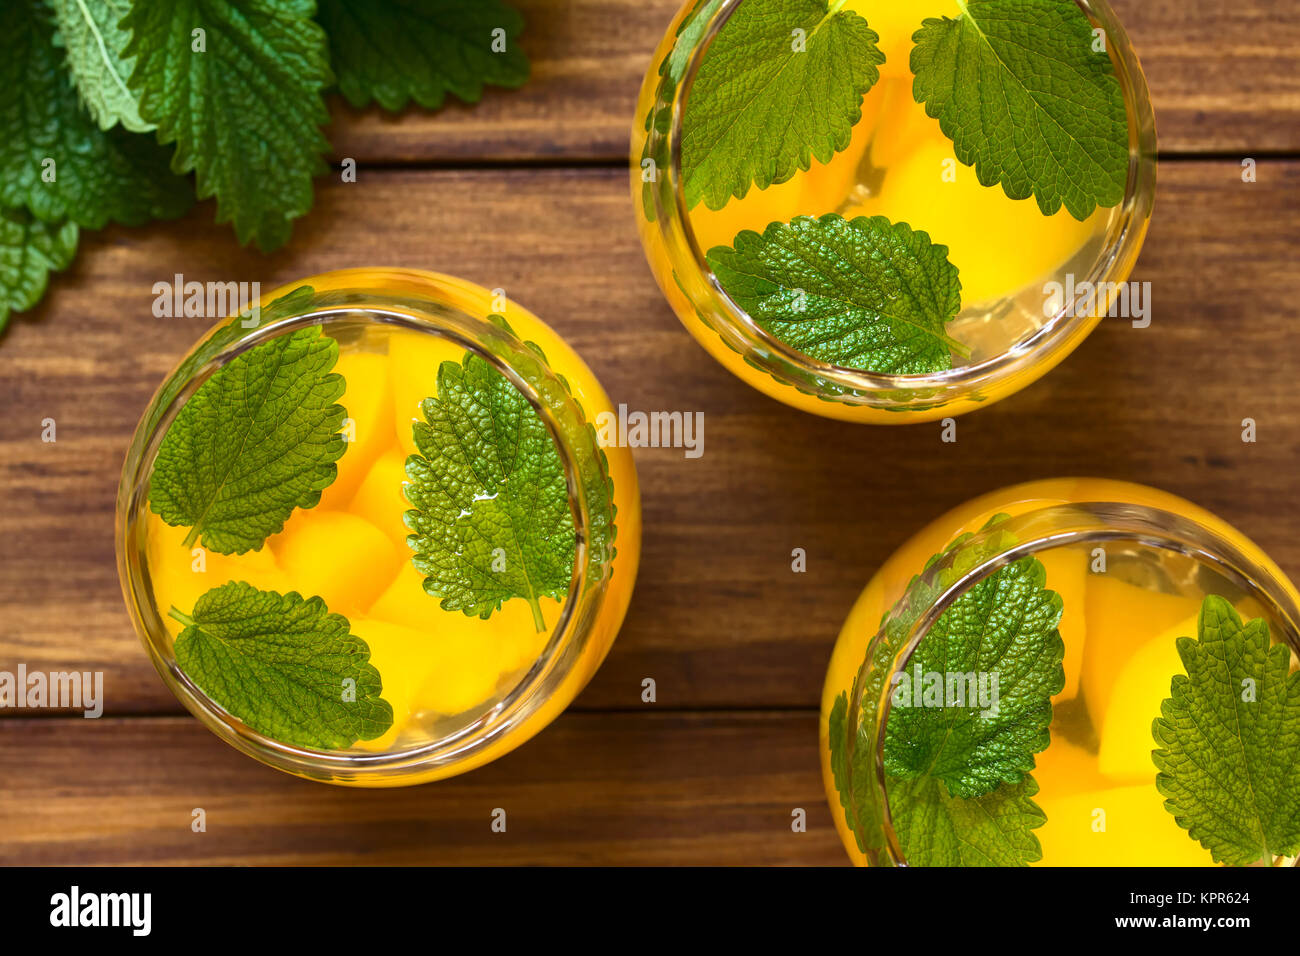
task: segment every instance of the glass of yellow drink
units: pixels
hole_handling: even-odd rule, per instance
[[[1166,756],[1179,711],[1172,705],[1188,691],[1189,654],[1211,609],[1266,634],[1254,651],[1271,649],[1275,680],[1233,679],[1228,663],[1250,656],[1225,641],[1227,663],[1218,662],[1201,674],[1235,711],[1223,738],[1209,737],[1224,761],[1196,783],[1206,801],[1218,800],[1220,784],[1254,780],[1259,814],[1291,834],[1300,833],[1296,802],[1258,789],[1267,776],[1259,766],[1242,766],[1227,755],[1239,732],[1250,747],[1294,765],[1300,754],[1296,739],[1245,719],[1273,698],[1290,682],[1290,720],[1300,702],[1296,655],[1300,648],[1300,592],[1258,547],[1223,521],[1189,502],[1150,487],[1099,479],[1056,479],[1015,486],[977,498],[934,521],[897,550],[874,575],[851,611],[833,651],[823,694],[820,745],[825,786],[844,846],[858,865],[1213,865],[1217,862],[1293,863],[1286,853],[1226,856],[1210,850],[1221,816],[1246,811],[1224,797],[1232,811],[1195,813],[1177,782],[1189,768],[1174,768]],[[927,646],[940,649],[964,626],[989,646],[1005,638],[1013,648],[992,671],[993,705],[974,698],[985,691],[987,674],[958,674],[967,664],[953,663],[936,678],[917,664]],[[1016,712],[1028,671],[1013,649],[1045,656],[1055,647],[1034,717],[1037,741],[995,722]],[[970,750],[970,766],[953,768],[928,748],[916,708],[935,707],[951,751],[973,725],[981,743]],[[1033,612],[1011,601],[1013,571],[1037,564],[1043,643],[1034,648]],[[1211,709],[1193,704],[1180,733],[1209,733]],[[1020,771],[973,780],[1023,745]],[[971,595],[990,583],[1005,603],[982,615]],[[957,643],[948,644],[949,662],[961,661]],[[970,696],[953,695],[954,675]],[[1234,831],[1250,844],[1251,825]],[[1276,793],[1295,792],[1293,779]]]
[[[165,381],[141,419],[126,459],[117,505],[119,574],[133,622],[164,682],[203,724],[236,748],[286,773],[338,784],[391,787],[445,778],[484,764],[523,743],[562,711],[591,678],[617,635],[631,596],[640,549],[640,502],[632,456],[625,447],[600,447],[591,422],[613,406],[589,368],[547,325],[503,295],[448,276],[410,270],[353,269],[308,278],[262,297],[259,307],[218,324]]]
[[[682,158],[692,152],[690,98],[715,43],[748,8],[758,18],[768,0],[687,0],[664,35],[640,91],[631,144],[631,182],[640,235],[653,275],[681,322],[715,359],[753,387],[789,405],[821,415],[863,423],[905,424],[957,415],[1005,397],[1038,379],[1073,351],[1105,315],[1135,317],[1126,284],[1136,261],[1152,214],[1155,179],[1155,125],[1145,80],[1129,40],[1106,0],[1078,0],[1123,97],[1116,137],[1127,119],[1127,178],[1109,202],[1078,218],[1063,206],[1047,215],[1033,196],[1014,199],[965,160],[920,98],[909,63],[914,33],[932,18],[960,18],[968,7],[957,0],[836,0],[823,4],[829,17],[857,14],[875,34],[884,62],[832,155],[805,154],[780,171],[771,185],[745,183],[730,194],[689,189]],[[917,372],[828,348],[826,338],[844,334],[845,310],[868,303],[886,321],[898,296],[877,297],[846,269],[829,276],[820,301],[794,277],[774,283],[747,305],[719,269],[712,251],[756,242],[772,225],[828,215],[908,224],[941,248],[960,275],[960,300],[943,332],[942,362]],[[753,62],[748,49],[730,54],[723,105],[737,115],[736,129],[753,126],[751,143],[728,131],[732,160],[812,121],[813,104],[825,99],[813,83],[806,84],[806,101],[788,105],[747,97],[775,97],[779,69],[747,87],[745,77]],[[831,331],[795,333],[794,316],[770,314],[788,292],[799,310],[812,308]],[[766,43],[804,42],[810,52],[826,19],[805,29],[769,28]],[[730,283],[746,283],[751,277],[742,266]],[[834,48],[826,58],[839,64],[847,54]],[[1118,175],[1122,180],[1125,144],[1121,141]],[[731,167],[714,161],[715,179]]]

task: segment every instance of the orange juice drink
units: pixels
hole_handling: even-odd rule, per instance
[[[282,769],[334,782],[373,786],[420,782],[463,772],[520,744],[561,711],[594,673],[618,631],[636,575],[640,535],[637,479],[628,449],[599,447],[589,421],[612,405],[588,367],[552,330],[517,304],[449,276],[402,271],[354,270],[309,279],[265,297],[256,329],[213,334],[159,394],[173,405],[176,389],[192,390],[170,421],[160,405],[145,416],[124,484],[124,586],[155,662],[186,704],[225,739]]]
[[[1296,801],[1284,795],[1293,779],[1294,746],[1269,727],[1287,722],[1288,704],[1266,697],[1296,683],[1297,589],[1259,548],[1223,521],[1173,494],[1122,482],[1084,479],[1034,482],[983,496],[938,519],[900,548],[877,572],[852,610],[832,655],[822,702],[822,762],[827,791],[845,847],[857,863],[927,865],[1157,865],[1272,864],[1295,854]],[[1242,801],[1218,785],[1253,778],[1257,787]],[[930,747],[931,721],[948,735],[944,747]],[[1267,793],[1271,760],[1284,787]],[[983,648],[972,654],[963,642],[970,634]],[[1224,679],[1238,666],[1247,669],[1225,688]]]
[[[1075,289],[1112,289],[1125,281],[1136,259],[1149,218],[1154,180],[1154,130],[1144,80],[1122,30],[1104,1],[1076,11],[1047,35],[1075,45],[1110,97],[1111,115],[1104,129],[1085,117],[1073,134],[1094,144],[1095,157],[1061,158],[1066,167],[1109,167],[1114,183],[1099,201],[1061,203],[1007,171],[1016,160],[983,158],[1001,142],[1002,128],[965,132],[933,90],[944,26],[979,23],[958,0],[808,0],[808,23],[765,7],[769,0],[691,0],[681,10],[655,55],[640,94],[632,140],[632,185],[643,246],[660,287],[689,331],[729,370],[774,398],[815,413],[861,422],[906,423],[957,414],[1022,388],[1062,360],[1111,309],[1112,299],[1074,300]],[[837,108],[834,93],[855,57],[863,58],[857,98],[846,89]],[[1094,28],[1105,38],[1105,52],[1091,51]],[[964,60],[953,68],[957,85],[966,71]],[[936,261],[951,271],[936,280]]]

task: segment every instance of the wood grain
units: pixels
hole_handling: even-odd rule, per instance
[[[355,112],[335,97],[330,135],[338,156],[373,162],[517,160],[621,160],[626,157],[637,91],[654,52],[681,0],[515,0],[528,22],[521,42],[533,63],[533,77],[521,91],[489,90],[476,108],[455,104],[439,112],[416,109],[394,117],[376,109]],[[1162,152],[1275,152],[1300,150],[1300,70],[1295,69],[1300,29],[1292,0],[1111,0],[1143,63],[1156,113]]]
[[[188,718],[105,720],[44,719],[0,720],[0,864],[213,864],[656,865],[689,862],[733,865],[846,863],[825,799],[817,761],[814,714],[566,715],[521,749],[474,773],[427,786],[392,790],[351,790],[307,782],[264,767],[236,753]],[[506,812],[506,832],[494,834],[489,825],[497,807]],[[205,810],[207,832],[191,831],[194,808]],[[806,810],[806,832],[792,832],[793,811]]]
[[[577,706],[588,709],[637,707],[642,678],[655,677],[664,708],[815,707],[830,646],[858,590],[892,550],[940,512],[976,494],[1032,478],[1076,473],[1126,478],[1165,487],[1215,510],[1258,541],[1291,574],[1300,576],[1294,467],[1300,447],[1296,352],[1289,339],[1300,318],[1300,267],[1293,256],[1300,201],[1300,162],[1264,163],[1257,184],[1243,184],[1233,161],[1168,163],[1161,170],[1157,214],[1135,278],[1152,282],[1153,322],[1148,330],[1108,321],[1061,367],[1020,395],[960,420],[958,443],[941,444],[938,425],[865,429],[793,412],[732,379],[680,328],[648,274],[633,228],[623,175],[618,169],[372,172],[358,184],[326,187],[293,250],[266,259],[237,249],[204,208],[182,223],[95,235],[34,317],[17,320],[0,350],[0,490],[0,667],[104,669],[109,714],[179,712],[130,631],[114,568],[113,505],[118,472],[132,430],[154,388],[207,322],[151,317],[152,283],[177,271],[193,279],[287,281],[334,267],[374,264],[430,267],[506,290],[553,325],[585,357],[614,399],[635,408],[705,412],[705,453],[694,461],[671,449],[636,450],[644,501],[644,559],[629,618],[614,650]],[[799,546],[808,552],[808,573],[791,573],[790,552]],[[1244,417],[1258,421],[1259,443],[1240,442]],[[45,416],[59,423],[56,444],[39,440]]]

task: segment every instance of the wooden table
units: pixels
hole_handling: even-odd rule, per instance
[[[918,527],[965,498],[1028,478],[1087,473],[1154,483],[1210,507],[1254,538],[1292,575],[1300,575],[1300,506],[1294,496],[1300,436],[1295,330],[1300,327],[1300,69],[1300,29],[1291,0],[1114,0],[1148,72],[1163,148],[1156,216],[1135,278],[1154,283],[1153,324],[1145,331],[1106,321],[1065,365],[1023,393],[960,421],[957,444],[941,443],[939,427],[861,428],[801,415],[745,387],[708,358],[680,327],[652,282],[635,235],[624,162],[638,80],[679,0],[522,0],[535,76],[522,92],[491,91],[480,106],[391,117],[333,106],[337,155],[359,161],[358,183],[319,179],[316,204],[287,249],[268,257],[240,248],[206,202],[181,222],[86,235],[77,259],[36,311],[15,321],[0,349],[0,669],[104,670],[107,713],[98,721],[49,711],[0,717],[0,863],[844,863],[817,768],[816,709],[827,656],[843,616],[874,568]],[[615,399],[636,408],[705,411],[706,455],[694,461],[671,449],[638,449],[645,522],[643,565],[628,621],[606,664],[572,710],[529,744],[491,766],[450,781],[413,789],[363,793],[294,780],[235,753],[186,716],[155,674],[127,621],[114,566],[113,506],[118,473],[131,431],[154,388],[208,322],[151,317],[152,283],[182,272],[187,279],[259,279],[267,287],[320,271],[373,264],[433,268],[507,290],[575,345]],[[792,548],[807,549],[808,573],[790,573]],[[508,808],[508,832],[490,832],[493,808]],[[1241,420],[1257,420],[1259,443],[1242,444]],[[640,702],[642,678],[657,680],[658,703]],[[1242,183],[1242,158],[1258,160],[1258,182]],[[57,443],[41,442],[41,419],[57,420]],[[207,811],[207,833],[191,832],[191,811]],[[794,809],[807,810],[807,833],[791,832]]]

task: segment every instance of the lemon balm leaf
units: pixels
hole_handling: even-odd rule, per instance
[[[912,93],[955,145],[956,159],[974,167],[981,185],[1000,184],[1012,200],[1034,195],[1043,214],[1054,215],[1063,204],[1076,219],[1085,220],[1097,206],[1112,207],[1124,200],[1129,162],[1128,127],[1123,92],[1106,51],[1096,49],[1092,23],[1074,0],[961,0],[961,17],[928,18],[916,34],[910,64],[915,77]]]
[[[1170,696],[1161,705],[1161,716],[1154,721],[1156,785],[1176,823],[1204,846],[1219,864],[1244,865],[1300,853],[1300,673],[1290,673],[1291,652],[1284,644],[1271,646],[1266,620],[1244,621],[1225,599],[1212,595],[1205,599],[1198,620],[1198,638],[1180,637],[1176,645],[1186,673],[1173,676]]]
[[[1022,866],[1041,858],[1041,846],[1033,830],[1046,823],[1046,816],[1033,800],[1039,789],[1035,780],[1026,774],[1018,784],[1005,784],[986,794],[966,799],[953,796],[939,779],[928,775],[905,780],[895,779],[890,786],[891,819],[904,857],[912,866]]]
[[[1050,696],[1063,685],[1063,648],[1052,617],[1063,609],[1059,597],[1042,589],[1042,564],[1031,557],[985,577],[986,591],[971,601],[975,613],[953,604],[924,638],[910,660],[929,670],[956,670],[974,660],[989,666],[995,653],[984,654],[970,645],[981,621],[992,623],[992,645],[1002,647],[999,662],[1013,657],[1012,672],[1030,675],[1012,696],[1025,698],[1012,706],[1022,726],[997,725],[997,733],[987,738],[952,708],[899,723],[898,698],[890,706],[883,757],[889,815],[906,858],[910,865],[1025,865],[1041,859],[1041,847],[1034,832],[1047,818],[1033,800],[1039,786],[1026,770],[1034,766],[1033,754],[1047,746],[1046,730],[1051,718]],[[924,572],[949,558],[949,564],[929,578],[919,575],[910,583],[906,599],[887,614],[881,631],[870,645],[853,753],[849,755],[847,735],[848,697],[843,693],[831,709],[829,728],[832,773],[844,812],[864,852],[883,849],[884,810],[872,759],[880,703],[894,661],[919,617],[960,574],[1012,542],[1008,535],[995,532],[1006,515],[995,515],[983,528],[989,534],[977,544],[965,533],[927,561]],[[963,743],[964,760],[947,760],[939,735],[948,727],[954,728],[954,743]],[[1005,643],[1009,631],[1030,632],[1025,644],[1037,646],[1042,657]],[[914,730],[921,735],[917,749],[897,749]],[[941,635],[962,634],[959,640],[930,641],[937,629]],[[942,659],[950,647],[959,653],[950,665]],[[1033,620],[1038,623],[1025,628],[1013,622]]]
[[[1019,784],[1035,766],[1035,755],[1050,745],[1051,698],[1064,687],[1064,646],[1057,627],[1063,607],[1060,596],[1046,588],[1046,570],[1039,560],[1028,556],[997,571],[963,591],[928,630],[908,662],[890,708],[884,754],[887,771],[899,778],[931,777],[944,782],[952,796],[972,799],[992,792],[1003,784]]]
[[[733,247],[718,246],[705,256],[723,290],[764,330],[799,351],[825,363],[879,373],[920,374],[952,368],[952,353],[965,351],[944,332],[961,307],[959,271],[947,260],[947,247],[931,243],[927,234],[881,217],[846,219],[833,213],[818,218],[798,217],[789,223],[771,223],[762,234],[747,230],[738,234]]]
[[[297,287],[265,305],[260,305],[243,311],[215,329],[187,355],[161,388],[147,413],[146,433],[152,431],[185,385],[206,365],[216,359],[226,349],[232,346],[251,329],[303,312],[310,304],[316,292],[311,286]]]
[[[694,8],[679,24],[673,45],[660,64],[659,73],[669,82],[664,91],[670,97],[685,76],[692,55],[696,46],[702,39],[711,19],[725,0],[697,0]],[[648,129],[653,119],[647,118]]]
[[[851,768],[846,739],[846,724],[848,705],[848,694],[843,692],[836,698],[828,718],[828,725],[830,760],[832,775],[841,804],[852,829],[856,810],[850,795],[852,791],[856,789],[857,781],[850,782],[850,775],[861,763],[857,762]]]
[[[576,541],[564,466],[546,424],[525,396],[486,359],[471,353],[461,363],[443,362],[437,373],[437,395],[422,402],[423,420],[412,427],[419,454],[408,457],[406,495],[414,509],[405,513],[414,565],[425,578],[425,592],[441,599],[441,608],[487,618],[507,600],[523,599],[531,606],[538,631],[544,628],[539,598],[564,598],[574,571]]]
[[[0,208],[0,332],[6,327],[11,313],[22,312],[33,307],[45,293],[50,272],[63,269],[70,263],[75,253],[79,231],[75,223],[45,223],[23,209]]]
[[[331,371],[337,361],[338,344],[314,326],[259,343],[218,370],[187,400],[163,437],[153,468],[149,492],[151,508],[170,525],[191,527],[187,545],[199,541],[207,548],[227,555],[260,549],[266,538],[280,530],[295,508],[313,508],[334,479],[345,445],[341,430],[346,412],[337,401],[346,389],[343,377]]]
[[[655,100],[647,115],[645,123],[646,136],[641,155],[642,183],[642,200],[645,217],[651,222],[656,219],[655,190],[666,190],[668,179],[663,174],[669,164],[667,135],[671,128],[673,99],[689,65],[691,54],[723,0],[697,0],[695,7],[679,23],[672,47],[661,61],[658,72],[661,77]],[[667,194],[660,198],[666,203],[671,201]],[[653,165],[647,170],[647,161],[652,161]]]
[[[136,132],[150,131],[155,127],[140,117],[136,98],[127,85],[134,61],[122,54],[130,35],[118,25],[130,5],[130,0],[49,0],[57,18],[59,36],[66,50],[66,61],[82,100],[91,115],[102,129],[108,129],[119,123],[127,129]]]
[[[159,141],[176,144],[175,170],[196,173],[198,198],[217,197],[217,222],[232,222],[241,244],[254,240],[266,252],[282,246],[290,236],[292,220],[308,212],[313,200],[312,177],[327,171],[322,155],[329,147],[320,126],[328,120],[322,93],[331,82],[326,34],[312,18],[316,8],[312,0],[154,0],[133,4],[122,25],[132,33],[125,54],[136,60],[129,84],[145,120],[156,124]]]
[[[994,790],[974,798],[954,797],[940,779],[924,775],[908,779],[886,776],[891,821],[904,858],[910,866],[1023,866],[1041,859],[1041,846],[1033,831],[1046,823],[1046,816],[1033,799],[1039,788],[1032,776],[1026,774],[1018,784],[1002,784]],[[882,849],[882,812],[873,794],[879,785],[870,772],[870,763],[861,756],[873,743],[860,728],[852,767],[845,751],[847,694],[841,694],[834,704],[829,720],[832,774],[842,807],[862,851]]]
[[[332,65],[339,91],[353,107],[362,108],[374,100],[387,110],[401,110],[412,100],[429,110],[441,107],[448,93],[467,103],[478,102],[486,85],[518,88],[529,77],[529,62],[516,41],[525,24],[519,12],[501,0],[390,0],[378,3],[357,3],[346,0],[319,0],[318,18],[329,36]]]
[[[186,676],[217,704],[257,732],[282,743],[317,749],[341,749],[382,736],[393,724],[391,704],[381,698],[382,684],[365,641],[351,633],[348,618],[329,611],[321,597],[260,590],[244,582],[229,582],[200,596],[189,616],[173,607],[169,615],[184,625],[175,642],[176,661]]]
[[[706,50],[686,101],[681,140],[681,173],[687,208],[693,208],[701,201],[718,210],[732,198],[743,198],[753,185],[761,189],[790,180],[799,170],[808,170],[813,159],[823,163],[848,146],[853,126],[860,120],[862,96],[877,82],[884,57],[876,45],[879,38],[862,17],[825,0],[747,0],[736,8]]]
[[[22,206],[49,223],[70,220],[87,229],[99,229],[110,221],[133,226],[155,218],[174,218],[185,212],[195,199],[189,181],[170,172],[171,151],[149,138],[118,127],[105,131],[87,114],[65,69],[64,52],[55,45],[54,17],[45,4],[36,0],[18,0],[0,7],[0,180],[0,203],[13,207]]]

